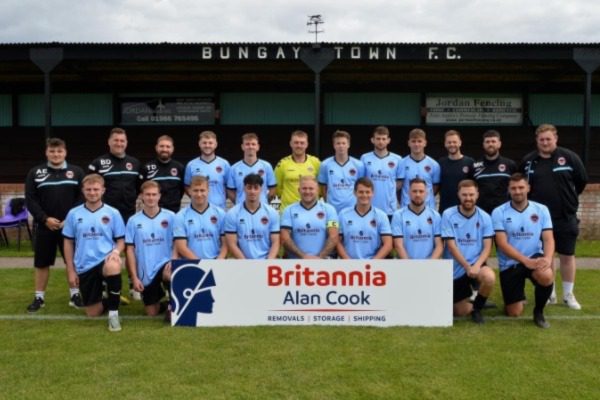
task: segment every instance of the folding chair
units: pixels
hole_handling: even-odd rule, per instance
[[[21,231],[22,227],[26,227],[30,241],[32,239],[32,235],[28,220],[29,214],[25,206],[25,198],[14,198],[7,202],[4,211],[4,216],[0,217],[0,227],[3,239],[7,246],[9,245],[8,235],[7,234],[6,229],[13,228],[18,228],[17,239],[18,250],[20,251],[21,241]]]

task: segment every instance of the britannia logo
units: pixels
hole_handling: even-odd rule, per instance
[[[566,163],[566,159],[563,157],[559,157],[557,161],[559,165],[564,166]]]
[[[126,163],[126,169],[128,170],[132,170],[133,168],[133,167],[132,163],[128,163],[130,162]]]
[[[538,215],[536,214],[532,214],[530,217],[530,218],[533,223],[537,223],[539,219]]]
[[[201,320],[201,314],[213,314],[213,309],[214,299],[212,295],[212,288],[216,287],[216,283],[212,270],[208,268],[201,268],[202,262],[197,260],[174,260],[172,264],[173,271],[172,275],[171,292],[172,326],[197,326]]]
[[[107,216],[103,216],[101,219],[102,223],[104,224],[108,224],[110,222],[110,218]]]
[[[466,236],[467,239],[470,239],[471,237],[470,233],[467,233]]]
[[[499,164],[498,169],[500,172],[504,172],[506,169],[506,165],[504,164]]]
[[[170,223],[166,220],[162,220],[160,224],[162,226],[160,227],[167,228],[168,228],[169,224]]]
[[[170,171],[171,175],[173,176],[177,176],[177,172],[178,172],[176,168],[172,168]]]
[[[66,176],[67,178],[71,179],[75,176],[74,175],[73,171],[70,171],[70,170],[66,172]]]
[[[213,216],[210,217],[210,221],[212,224],[216,224],[218,222],[218,218],[217,217],[213,215]]]
[[[317,218],[319,219],[323,219],[325,216],[324,212],[320,211],[317,214]]]
[[[269,219],[266,217],[262,217],[261,219],[261,223],[264,225],[268,224],[269,223]]]

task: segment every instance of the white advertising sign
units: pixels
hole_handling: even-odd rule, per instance
[[[452,266],[450,260],[276,260],[206,260],[200,261],[174,260],[171,289],[172,325],[204,326],[300,325],[389,326],[451,326],[453,322],[452,311]]]
[[[490,124],[499,125],[520,125],[522,122],[523,112],[522,101],[521,97],[498,97],[494,96],[486,97],[451,96],[445,97],[434,96],[430,97],[428,96],[426,100],[426,110],[427,108],[426,121],[427,124],[439,124],[486,125]]]

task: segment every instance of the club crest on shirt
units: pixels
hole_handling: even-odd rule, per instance
[[[217,166],[215,169],[217,173],[221,173],[223,172],[223,168],[221,166]]]
[[[469,171],[469,167],[467,166],[463,166],[462,170],[463,172],[463,173],[467,174]]]
[[[375,220],[373,218],[370,222],[370,224],[372,227],[376,227],[377,225]]]
[[[430,225],[434,224],[433,223],[433,221],[431,217],[428,217],[427,219],[427,223]]]
[[[162,220],[160,224],[162,226],[160,227],[167,228],[168,228],[169,224],[170,223],[166,220]]]
[[[126,162],[126,166],[125,164],[127,170],[132,170],[133,168],[133,167],[132,163],[128,162],[127,164]]]
[[[110,222],[110,218],[107,216],[103,216],[101,219],[102,223],[104,224],[108,224]]]
[[[427,173],[431,172],[431,166],[428,165],[424,167],[424,169]]]
[[[558,164],[562,166],[564,166],[566,163],[566,159],[563,157],[559,157],[557,160]]]
[[[393,161],[389,161],[391,162],[387,162],[389,163],[387,164],[390,169],[393,169],[396,165]]]
[[[67,172],[66,170],[66,174],[65,174],[67,178],[71,179],[75,176],[74,175],[73,171],[68,170]]]
[[[498,165],[498,169],[500,172],[504,172],[506,169],[506,165],[504,164],[500,164]]]
[[[538,222],[539,218],[540,217],[536,214],[532,214],[530,217],[531,221],[534,223]]]
[[[269,223],[269,219],[265,216],[261,218],[261,222],[264,226],[265,225]]]
[[[320,211],[316,214],[317,218],[322,219],[326,216],[325,215],[324,212]]]
[[[218,218],[214,215],[210,217],[210,221],[212,224],[216,224],[218,222]]]
[[[350,168],[349,173],[351,176],[355,176],[357,172],[355,169],[351,169]]]
[[[176,168],[172,168],[170,171],[171,175],[173,176],[177,176],[178,171],[177,170]]]

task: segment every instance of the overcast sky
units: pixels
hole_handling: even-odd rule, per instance
[[[277,1],[241,0],[3,0],[0,4],[0,42],[7,43],[42,42],[259,42],[308,42],[314,39],[306,25],[309,15],[321,14],[325,22],[320,39],[326,42],[587,42],[600,42],[600,1],[586,0],[484,0],[461,1],[423,0],[418,1],[346,0],[342,1],[286,0]]]

